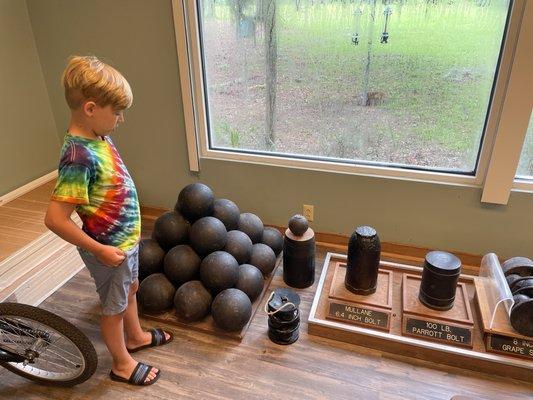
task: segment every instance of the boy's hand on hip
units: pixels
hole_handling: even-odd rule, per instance
[[[104,264],[111,267],[117,267],[123,262],[125,258],[125,252],[118,248],[113,246],[103,245],[98,251],[95,255],[98,260]]]

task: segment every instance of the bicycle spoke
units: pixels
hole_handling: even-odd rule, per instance
[[[64,361],[76,366],[77,365],[79,365],[83,358],[79,357],[80,362],[74,362],[64,357],[60,354],[56,352],[55,352],[49,348],[48,348],[41,352],[41,355],[50,353],[56,356]]]
[[[36,321],[23,319],[16,316],[9,316],[7,317],[0,317],[0,338],[4,339],[2,344],[7,349],[21,355],[25,356],[28,350],[32,349],[39,354],[34,363],[30,363],[25,365],[20,363],[13,363],[17,368],[30,374],[40,376],[57,377],[53,379],[75,375],[81,371],[84,364],[84,360],[83,356],[75,345],[66,337],[51,328]],[[38,332],[44,332],[48,335],[45,341],[42,335]],[[42,343],[34,348],[33,348],[37,339]]]

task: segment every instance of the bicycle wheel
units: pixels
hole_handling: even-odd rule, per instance
[[[28,305],[15,303],[0,303],[0,347],[1,347],[26,358],[24,363],[6,362],[0,363],[5,368],[21,376],[37,382],[62,386],[71,386],[79,384],[90,378],[95,372],[97,365],[97,355],[94,347],[86,336],[76,327],[64,319],[48,311]]]

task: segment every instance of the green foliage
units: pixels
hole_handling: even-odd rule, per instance
[[[370,90],[386,92],[387,100],[378,107],[401,121],[394,130],[382,128],[381,133],[390,137],[406,138],[413,135],[436,145],[471,155],[477,151],[487,113],[508,5],[508,0],[408,0],[383,1],[377,0],[370,74]],[[363,69],[366,61],[369,38],[365,35],[372,21],[370,16],[371,0],[350,2],[337,1],[301,0],[297,6],[294,0],[278,0],[278,85],[283,87],[286,93],[307,91],[306,104],[323,104],[327,101],[355,99],[362,91]],[[222,126],[223,135],[232,147],[238,147],[247,131],[240,133],[223,121]],[[380,45],[379,41],[384,23],[385,2],[394,10],[388,21],[389,43]],[[216,2],[216,18],[222,22],[231,20],[231,12],[228,5]],[[360,6],[362,11],[359,28],[355,26],[354,10]],[[360,39],[359,45],[354,46],[350,40],[357,29]],[[332,141],[349,140],[350,134]],[[261,75],[261,68],[254,72]]]
[[[240,132],[236,129],[231,127],[227,121],[223,121],[215,125],[214,129],[215,135],[217,142],[222,143],[228,144],[234,148],[240,148],[241,136]]]

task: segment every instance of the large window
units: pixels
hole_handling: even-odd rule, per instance
[[[210,143],[213,148],[227,148],[405,165],[474,173],[509,8],[509,0],[475,1],[422,0],[398,1],[234,0],[200,0],[200,40],[204,58]]]
[[[522,179],[526,179],[533,180],[533,114],[532,112],[530,119],[529,125],[526,136],[522,151],[518,168],[517,173],[517,178]]]
[[[274,163],[279,165],[481,186],[488,184],[495,189],[484,193],[485,201],[506,203],[503,186],[487,178],[491,167],[499,165],[492,159],[505,135],[512,135],[516,143],[524,141],[525,129],[502,129],[503,121],[522,121],[528,118],[508,101],[526,84],[515,62],[531,40],[527,21],[533,22],[533,7],[523,0],[173,0],[182,89],[191,169],[199,168],[198,159],[202,157],[229,159],[244,162]]]

